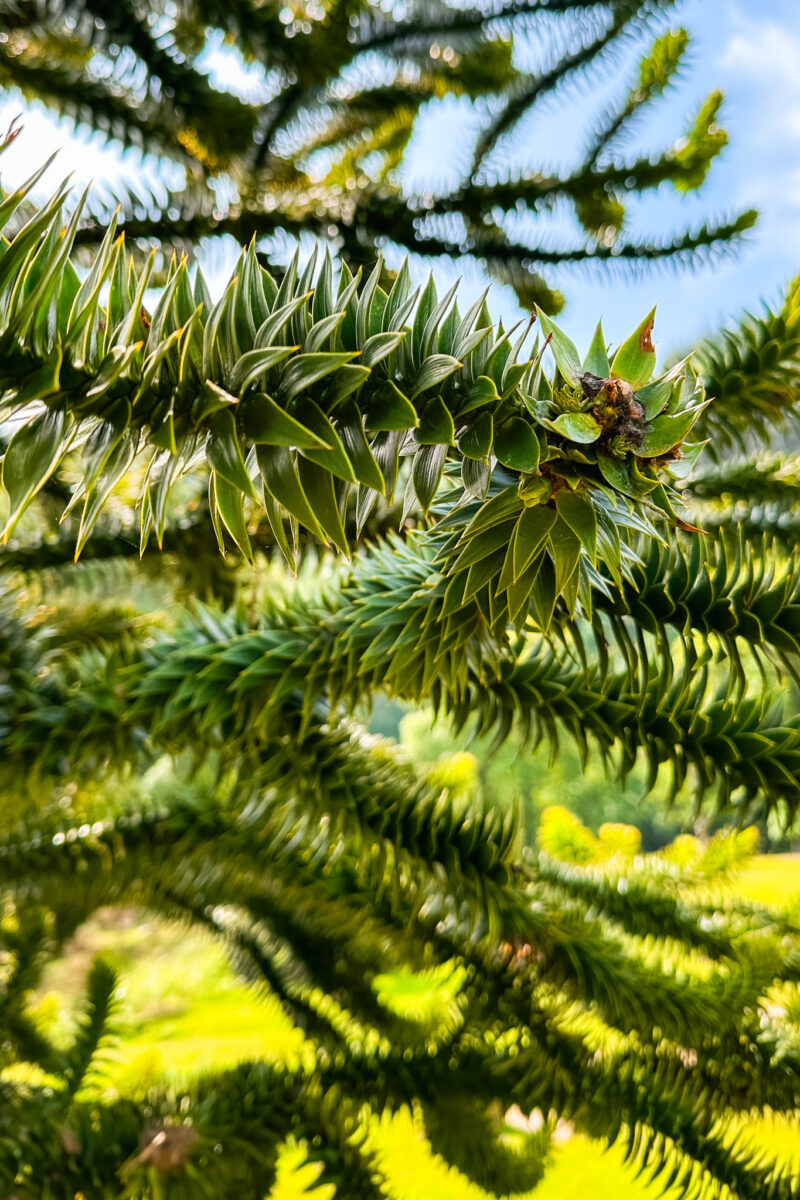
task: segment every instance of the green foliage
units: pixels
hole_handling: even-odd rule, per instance
[[[150,311],[143,306],[151,267],[138,268],[112,230],[83,275],[69,258],[78,216],[65,225],[60,192],[0,246],[0,382],[4,415],[13,417],[2,465],[14,546],[1,561],[0,770],[10,809],[1,829],[4,1072],[0,1146],[1,1188],[23,1200],[205,1197],[261,1200],[274,1185],[282,1144],[300,1142],[341,1197],[390,1195],[368,1134],[377,1117],[414,1110],[437,1154],[480,1186],[505,1195],[530,1188],[544,1171],[557,1115],[590,1136],[617,1143],[635,1168],[688,1195],[788,1200],[796,1189],[792,1174],[726,1134],[725,1123],[798,1110],[798,931],[792,916],[717,900],[712,890],[754,845],[747,831],[644,855],[632,831],[606,822],[595,835],[563,811],[545,814],[538,848],[526,843],[515,803],[476,796],[473,760],[420,764],[358,724],[376,694],[420,704],[501,748],[574,743],[579,758],[701,807],[793,819],[800,803],[800,726],[795,699],[797,562],[778,547],[713,541],[678,513],[679,483],[693,506],[704,502],[692,428],[742,420],[735,406],[709,417],[702,375],[687,361],[657,375],[650,313],[611,359],[600,327],[586,355],[540,310],[543,343],[529,354],[491,321],[481,300],[465,317],[430,284],[414,295],[404,268],[386,291],[379,266],[365,282],[324,259],[274,281],[250,248],[217,305],[184,261],[172,265]],[[108,905],[136,906],[202,930],[225,947],[242,978],[281,1007],[299,1037],[292,1062],[251,1061],[205,1074],[185,1089],[162,1080],[107,1095],[99,1073],[116,979],[102,962],[91,973],[83,1018],[64,1042],[35,1022],[28,998],[44,967],[91,914]],[[184,605],[188,567],[142,583],[128,556],[68,571],[26,538],[67,502],[81,548],[138,507],[142,550],[152,534],[180,561],[231,537],[255,566],[230,607]],[[403,489],[402,534],[365,540],[365,519]],[[436,1004],[403,1003],[386,979],[446,980]],[[264,570],[257,548],[262,523],[301,578]],[[547,1114],[540,1131],[511,1139],[502,1117],[511,1108]],[[197,514],[193,537],[181,538],[185,515]]]

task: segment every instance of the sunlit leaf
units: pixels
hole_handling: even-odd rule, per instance
[[[615,376],[626,380],[635,390],[643,386],[651,377],[655,366],[656,356],[651,337],[654,324],[655,307],[634,332],[620,347],[614,357],[611,367],[611,373]]]
[[[569,412],[561,414],[551,422],[555,430],[572,441],[582,444],[590,444],[596,441],[602,431],[601,424],[589,413]]]

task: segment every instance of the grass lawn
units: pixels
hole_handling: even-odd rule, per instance
[[[232,1064],[250,1058],[297,1063],[304,1043],[271,996],[250,990],[233,975],[220,948],[209,936],[158,922],[139,922],[130,914],[104,910],[81,931],[67,955],[50,966],[37,999],[39,1019],[52,1031],[66,1035],[91,961],[100,952],[118,967],[121,980],[116,1024],[120,1037],[109,1056],[107,1078],[119,1092],[137,1092],[159,1079],[185,1081],[204,1067]],[[536,1200],[653,1200],[662,1193],[659,1185],[635,1179],[617,1149],[575,1135],[554,1148],[552,1167],[536,1193]],[[410,1113],[376,1123],[375,1144],[398,1200],[477,1200],[485,1194],[434,1158]],[[736,892],[762,904],[800,908],[800,855],[754,858],[737,879]],[[302,1147],[286,1147],[275,1197],[291,1200],[310,1195],[316,1200],[329,1200],[331,1189],[314,1187],[315,1170],[304,1164]],[[761,1122],[746,1132],[772,1154],[800,1161],[800,1131],[778,1120]]]

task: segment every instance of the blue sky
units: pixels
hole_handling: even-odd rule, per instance
[[[665,238],[684,227],[756,206],[762,214],[758,226],[735,257],[695,270],[651,269],[641,276],[605,276],[596,269],[566,269],[547,278],[563,287],[569,302],[560,320],[579,341],[587,342],[598,318],[602,316],[607,335],[616,342],[658,302],[657,337],[663,347],[674,351],[747,308],[756,309],[762,300],[776,300],[787,281],[800,271],[800,4],[795,0],[761,0],[755,5],[736,0],[686,0],[671,12],[669,26],[684,25],[691,34],[690,62],[681,82],[655,105],[630,148],[648,153],[670,143],[684,130],[710,90],[721,87],[726,97],[722,120],[731,139],[699,193],[683,198],[670,185],[647,197],[633,211],[631,228]],[[553,103],[516,131],[510,162],[567,166],[578,150],[599,98],[625,91],[640,52],[650,39],[643,39],[616,68],[620,84],[603,89],[592,83]],[[450,149],[464,140],[463,123],[470,115],[455,102],[443,113],[430,112],[421,119],[405,165],[409,184],[419,187],[451,182]],[[495,288],[492,311],[509,318],[517,311],[513,299]],[[564,229],[564,218],[551,221],[554,235]],[[473,273],[467,269],[465,281],[471,290]]]
[[[650,270],[639,278],[628,273],[610,277],[595,270],[565,270],[548,278],[563,288],[569,301],[561,320],[578,342],[587,342],[599,316],[611,341],[619,341],[658,301],[657,339],[666,351],[675,351],[747,308],[755,309],[763,299],[775,301],[790,278],[800,272],[800,7],[795,0],[763,0],[755,5],[736,0],[686,0],[671,11],[669,25],[686,25],[692,37],[691,59],[680,84],[656,105],[630,148],[650,152],[670,143],[686,128],[704,96],[717,86],[727,94],[723,117],[731,141],[699,193],[686,199],[667,186],[631,209],[631,229],[664,238],[686,226],[755,206],[762,212],[759,224],[737,256],[695,271]],[[597,102],[625,91],[646,38],[603,75],[603,84],[592,81],[552,102],[518,128],[506,149],[510,165],[567,165],[578,152]],[[77,181],[136,181],[145,169],[139,155],[103,150],[101,137],[73,131],[69,121],[57,121],[35,106],[25,112],[25,132],[2,162],[5,187],[21,179],[54,148],[64,147],[50,176],[51,184],[71,169]],[[479,117],[463,102],[430,105],[421,115],[403,169],[408,188],[440,190],[454,183]],[[435,273],[445,282],[463,274],[465,300],[484,286],[480,270],[467,260],[436,264]],[[493,314],[510,321],[519,313],[512,293],[494,286],[489,300]],[[221,276],[236,254],[231,244],[204,256],[213,276]],[[0,127],[5,127],[23,105],[13,96],[0,103]],[[218,51],[209,56],[209,67],[222,79],[231,61]],[[555,214],[546,224],[555,237],[566,230],[565,214]],[[516,51],[521,62],[536,60],[536,47],[521,42]]]

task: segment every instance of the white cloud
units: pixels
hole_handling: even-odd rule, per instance
[[[800,53],[800,37],[794,34],[776,21],[752,20],[742,17],[738,9],[734,9],[732,21],[736,30],[723,48],[720,65],[757,77],[774,78],[776,74],[785,75],[787,82],[793,85],[800,95],[800,76],[798,72],[798,57]]]
[[[769,120],[758,121],[760,135],[777,139],[784,137],[800,138],[800,33],[796,33],[784,22],[762,19],[754,20],[746,16],[738,6],[731,6],[727,23],[732,32],[724,45],[718,61],[718,66],[740,85],[749,81],[757,106]]]

